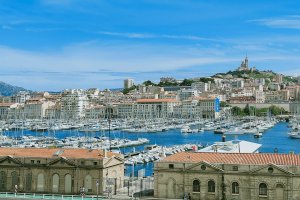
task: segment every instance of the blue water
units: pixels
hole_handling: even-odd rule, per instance
[[[206,131],[202,133],[185,134],[181,134],[180,130],[169,130],[169,131],[158,133],[130,133],[119,131],[111,131],[111,138],[127,138],[129,139],[146,138],[150,140],[150,144],[156,144],[164,146],[170,146],[180,144],[187,144],[185,143],[208,145],[212,144],[217,141],[221,141],[221,135],[215,134],[211,131]],[[264,133],[262,138],[254,138],[252,134],[248,134],[237,136],[227,136],[225,140],[232,140],[234,139],[245,140],[262,144],[260,151],[266,153],[274,152],[274,149],[277,148],[279,153],[288,153],[292,151],[296,153],[300,153],[300,139],[293,139],[289,138],[287,134],[289,130],[286,122],[280,122],[272,128],[268,130]],[[57,131],[54,135],[58,138],[64,138],[68,136],[84,136],[84,134],[79,132],[75,130],[69,130],[65,131]],[[153,163],[146,164],[136,165],[134,167],[135,175],[137,175],[137,171],[144,168],[146,172],[146,176],[152,175],[153,171]],[[39,133],[30,131],[24,131],[23,134],[32,135],[36,136],[54,134],[46,132],[44,133]],[[21,131],[8,131],[6,134],[13,137],[19,136],[21,133]],[[131,166],[127,166],[124,174],[129,175],[133,172]],[[108,136],[108,131],[103,133],[97,133],[92,136]],[[133,151],[133,148],[125,148],[120,150],[125,153]],[[143,150],[145,146],[139,146],[135,147],[136,152],[137,151]]]

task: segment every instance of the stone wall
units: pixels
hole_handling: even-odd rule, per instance
[[[184,194],[190,193],[193,200],[202,199],[209,200],[216,199],[221,200],[224,196],[225,199],[246,200],[293,200],[300,199],[300,171],[299,167],[291,166],[277,166],[272,164],[264,165],[213,165],[203,162],[194,164],[186,163],[174,163],[174,168],[169,169],[169,163],[155,163],[155,171],[154,176],[155,182],[154,197],[170,199],[175,198],[182,199]],[[262,182],[267,185],[267,195],[259,195],[259,186]],[[200,180],[200,192],[193,192],[193,180]],[[215,184],[215,192],[208,192],[208,181],[213,180]],[[239,194],[234,194],[232,190],[232,183],[237,182],[239,186]],[[233,166],[238,167],[233,171]]]

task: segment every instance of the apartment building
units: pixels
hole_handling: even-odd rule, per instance
[[[61,101],[60,99],[61,107],[61,118],[64,119],[76,119],[83,118],[85,113],[85,109],[88,105],[88,98],[84,91],[82,90],[65,90],[62,94]]]

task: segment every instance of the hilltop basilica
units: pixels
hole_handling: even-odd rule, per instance
[[[246,56],[244,60],[242,62],[240,66],[241,67],[238,67],[237,71],[253,71],[257,69],[255,67],[249,68],[248,61],[248,57]]]

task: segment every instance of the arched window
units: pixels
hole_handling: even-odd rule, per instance
[[[92,177],[90,175],[86,175],[84,182],[84,186],[87,192],[91,192],[92,190]]]
[[[267,187],[266,183],[260,183],[259,186],[259,195],[267,196]]]
[[[70,174],[66,174],[65,177],[65,193],[67,193],[67,194],[72,192],[72,178]]]
[[[211,181],[208,181],[208,192],[215,192],[215,182],[213,180],[209,180]]]
[[[16,184],[18,187],[19,184],[19,180],[18,175],[16,171],[13,171],[11,174],[12,181],[12,185],[11,188],[14,189]]]
[[[200,192],[200,181],[198,180],[194,180],[193,183],[193,192]]]
[[[58,193],[59,191],[59,175],[57,174],[53,174],[52,179],[52,192],[54,193]]]
[[[40,173],[39,175],[38,173],[37,180],[37,190],[35,191],[40,192],[44,192],[44,185],[45,183],[44,174]]]
[[[5,191],[6,189],[6,173],[3,171],[1,171],[0,174],[0,191]]]
[[[31,188],[32,184],[32,174],[31,173],[27,173],[26,178],[26,192],[30,192],[32,187]]]
[[[232,185],[232,194],[239,194],[239,184],[237,182],[233,182]]]

